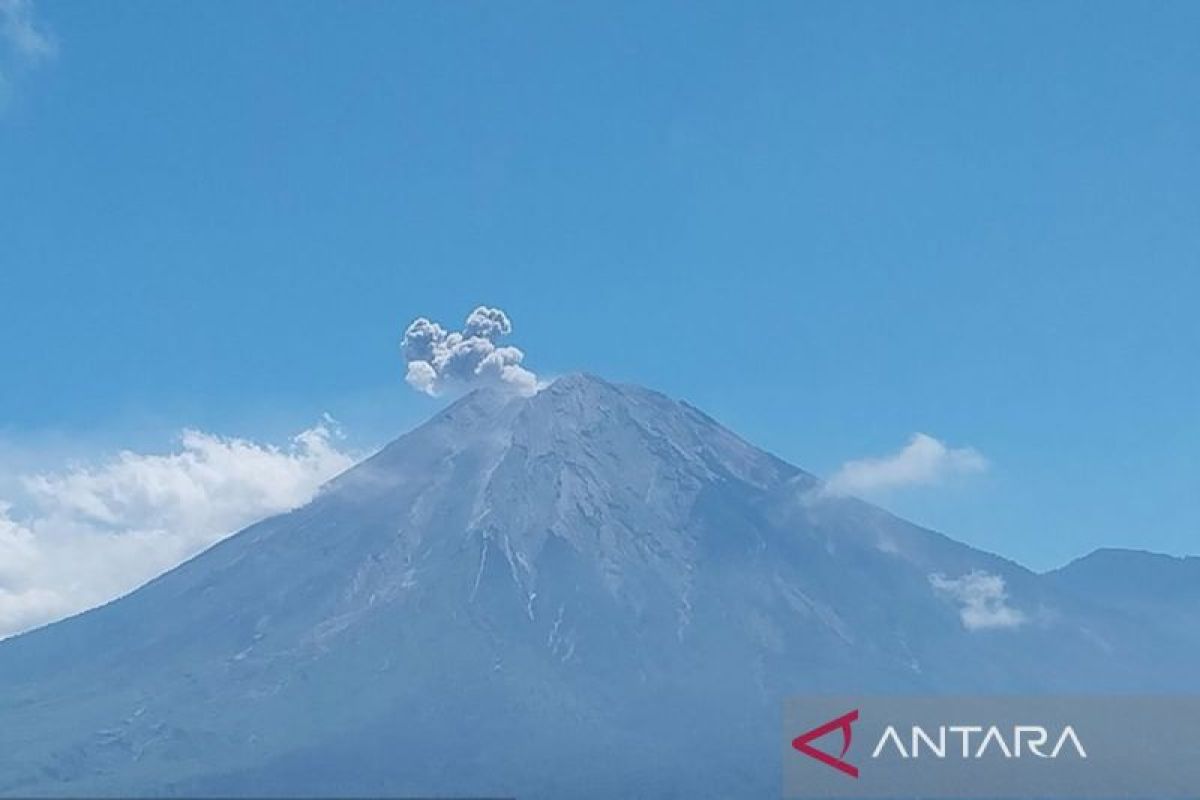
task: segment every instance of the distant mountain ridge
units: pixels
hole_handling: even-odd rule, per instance
[[[1105,550],[1045,576],[913,525],[857,499],[821,497],[817,478],[745,442],[700,411],[652,391],[572,374],[528,398],[484,389],[467,396],[330,483],[308,506],[255,524],[121,600],[0,645],[0,795],[478,795],[535,797],[753,797],[778,794],[780,702],[786,695],[808,691],[1017,691],[1194,688],[1200,655],[1198,562]]]

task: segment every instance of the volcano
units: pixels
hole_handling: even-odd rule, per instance
[[[233,796],[757,797],[779,795],[781,702],[789,695],[808,692],[987,692],[1189,688],[1200,673],[1200,636],[1192,613],[1200,604],[1196,561],[1109,550],[1044,575],[911,524],[857,499],[830,496],[817,478],[747,443],[695,408],[645,389],[574,374],[527,398],[494,390],[476,390],[331,482],[305,507],[255,524],[116,602],[0,644],[0,794],[19,796]]]

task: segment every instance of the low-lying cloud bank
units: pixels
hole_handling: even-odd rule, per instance
[[[407,366],[406,381],[414,388],[432,396],[448,391],[468,389],[481,385],[508,386],[524,394],[531,394],[537,390],[537,376],[522,365],[525,353],[516,347],[498,345],[496,341],[512,332],[511,320],[501,309],[479,306],[469,314],[461,331],[448,331],[439,324],[423,317],[414,320],[405,331],[402,347]]]
[[[954,477],[981,473],[989,467],[987,459],[971,447],[951,448],[938,439],[923,433],[915,433],[904,448],[892,455],[851,461],[839,468],[818,490],[818,494],[824,496],[870,495],[900,488],[940,484]]]
[[[935,591],[956,603],[963,626],[968,630],[1009,629],[1019,627],[1027,621],[1026,616],[1020,611],[1008,605],[1008,593],[1003,577],[980,570],[976,570],[952,579],[940,574],[929,575],[930,584]]]
[[[324,483],[353,464],[352,456],[338,448],[336,425],[328,418],[281,447],[186,430],[176,451],[165,455],[124,452],[97,466],[73,468],[54,473],[22,477],[20,496],[0,501],[0,638],[71,615],[121,596],[258,519],[304,505]]]

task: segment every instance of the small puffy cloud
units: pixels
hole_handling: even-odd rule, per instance
[[[470,337],[478,337],[490,340],[507,335],[513,330],[510,320],[501,309],[479,306],[468,317],[464,326],[464,335]]]
[[[1026,616],[1020,611],[1009,606],[1006,585],[1002,577],[978,569],[952,580],[941,573],[930,574],[929,581],[934,591],[957,603],[962,623],[967,630],[1010,629],[1018,627],[1027,621]]]
[[[974,448],[952,448],[935,438],[923,433],[915,433],[905,447],[898,452],[887,456],[851,461],[839,468],[819,489],[819,494],[827,496],[864,495],[905,487],[940,484],[953,477],[978,473],[987,469],[989,462]]]
[[[53,37],[36,21],[33,0],[0,0],[0,93],[6,88],[13,74],[20,70],[29,68],[54,57],[58,51]]]
[[[335,445],[336,431],[328,418],[282,448],[194,431],[184,431],[178,451],[164,455],[123,452],[105,463],[22,478],[21,505],[0,501],[0,638],[79,612],[120,596],[257,520],[304,505],[321,485],[353,464],[353,458]]]
[[[517,347],[497,345],[497,340],[511,333],[513,324],[501,309],[480,306],[469,314],[461,331],[448,331],[439,324],[424,318],[414,320],[405,331],[402,348],[407,365],[406,381],[417,390],[435,396],[446,390],[469,388],[480,385],[507,386],[527,395],[537,390],[537,376],[521,365],[525,354]]]

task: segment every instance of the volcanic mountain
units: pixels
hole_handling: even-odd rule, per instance
[[[469,395],[328,484],[308,506],[255,524],[121,600],[0,644],[0,795],[273,796],[757,797],[779,795],[781,702],[787,695],[812,691],[906,692],[1140,689],[1190,686],[1200,663],[1200,633],[1186,610],[1198,608],[1196,562],[1108,550],[1045,576],[906,522],[859,500],[830,496],[817,478],[748,444],[696,409],[651,391],[578,375],[560,379],[530,398],[484,389]]]

